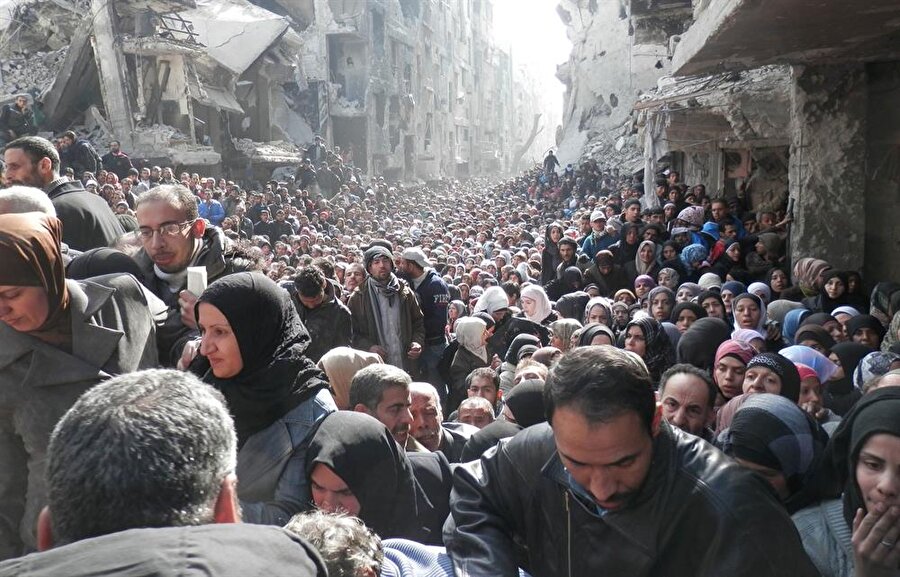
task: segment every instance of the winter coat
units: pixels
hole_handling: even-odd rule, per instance
[[[473,577],[489,576],[512,577],[517,574],[517,562],[533,577],[546,577],[626,574],[637,577],[653,575],[811,577],[818,574],[805,552],[787,513],[765,481],[741,467],[710,445],[663,422],[653,441],[653,460],[645,482],[625,507],[599,513],[591,497],[575,490],[556,450],[552,429],[546,424],[532,426],[487,452],[479,461],[458,466],[454,472],[451,516],[444,528],[444,540],[458,573]]]
[[[282,528],[264,527],[241,523],[224,523],[193,526],[131,529],[80,541],[8,561],[0,564],[0,577],[54,577],[62,575],[69,577],[123,576],[184,577],[225,577],[239,575],[291,575],[295,577],[325,577],[327,573],[320,556],[307,541]]]
[[[293,299],[299,316],[313,339],[306,351],[306,356],[314,362],[318,362],[324,354],[333,349],[342,346],[350,346],[352,335],[352,317],[349,309],[336,296],[336,286],[330,282],[326,282],[324,301],[314,309],[308,309],[297,298]]]
[[[22,542],[31,548],[35,547],[34,532],[38,514],[47,501],[45,473],[47,460],[46,449],[54,426],[80,395],[94,385],[117,375],[157,366],[156,324],[164,318],[165,306],[129,275],[115,274],[82,281],[67,280],[72,324],[72,353],[67,352],[0,323],[0,402],[4,409],[0,439],[0,454],[4,455],[3,473],[0,477],[0,517],[11,522],[0,524],[0,559],[22,554]]]
[[[348,301],[347,305],[352,315],[353,323],[352,347],[361,350],[369,351],[372,346],[382,344],[379,340],[378,332],[371,301],[369,287],[370,278],[366,278],[364,282],[355,288]],[[401,342],[406,351],[415,342],[425,347],[425,333],[423,316],[415,294],[403,280],[397,279],[400,284],[399,296],[401,335]],[[412,359],[404,355],[404,370],[415,377],[418,373],[418,359]]]
[[[63,224],[63,241],[71,248],[82,252],[95,248],[108,247],[114,244],[125,232],[113,212],[101,197],[87,192],[79,181],[54,181],[59,183],[47,192],[60,220]]]

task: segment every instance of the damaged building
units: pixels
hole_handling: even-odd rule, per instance
[[[319,134],[365,173],[406,180],[507,172],[539,126],[532,118],[542,99],[518,72],[509,53],[497,47],[492,40],[492,3],[488,0],[90,0],[18,0],[3,36],[0,99],[9,100],[20,91],[34,95],[40,128],[50,134],[77,127],[102,149],[110,139],[118,139],[133,158],[204,173],[259,180],[267,178],[277,167],[298,165],[305,147]]]
[[[713,195],[746,195],[754,208],[772,208],[790,200],[795,216],[789,235],[791,256],[825,256],[836,268],[861,269],[868,278],[900,277],[900,263],[893,257],[900,248],[900,232],[894,224],[900,210],[900,114],[894,104],[900,95],[900,3],[888,0],[874,0],[858,6],[835,1],[777,0],[563,0],[559,11],[574,43],[573,56],[558,74],[569,83],[560,154],[577,161],[581,150],[611,166],[619,166],[651,183],[660,168],[679,169],[685,182],[704,182]],[[615,70],[616,57],[627,65]],[[606,24],[600,32],[598,18]]]

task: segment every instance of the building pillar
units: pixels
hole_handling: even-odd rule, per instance
[[[868,91],[864,64],[855,63],[846,65],[797,67],[792,68],[791,107],[791,146],[789,166],[790,196],[794,203],[790,242],[791,262],[803,257],[814,257],[824,259],[840,270],[858,270],[863,266],[865,250],[866,127]]]
[[[107,0],[91,0],[91,10],[93,23],[92,36],[92,43],[107,120],[112,128],[114,137],[120,141],[124,150],[130,150],[133,144],[132,134],[133,130],[132,112],[127,87],[126,65],[119,40],[120,36],[117,17],[114,7],[114,3]]]
[[[897,225],[900,220],[900,108],[896,104],[900,99],[900,61],[872,63],[866,66],[869,86],[868,117],[868,176],[866,194],[866,256],[863,276],[870,290],[878,280],[900,280],[900,229]]]

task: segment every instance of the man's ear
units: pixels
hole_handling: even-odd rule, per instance
[[[659,404],[657,404],[652,423],[651,428],[652,437],[656,437],[659,432],[663,418],[662,413],[662,406]]]
[[[53,546],[53,541],[51,515],[49,508],[50,507],[44,506],[40,513],[37,522],[37,547],[39,551],[45,551],[51,549]]]
[[[371,413],[368,408],[364,404],[360,403],[358,403],[353,407],[353,411],[358,412],[359,412],[371,415]]]
[[[194,238],[201,238],[205,231],[206,227],[206,223],[205,219],[197,218],[191,226],[191,236]]]
[[[237,495],[237,479],[235,473],[229,473],[223,480],[221,486],[214,508],[214,523],[237,523],[241,522],[240,508]]]

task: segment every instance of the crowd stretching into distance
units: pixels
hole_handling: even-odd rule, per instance
[[[786,257],[792,214],[747,207],[747,195],[724,196],[667,169],[652,190],[592,161],[562,167],[551,151],[541,165],[509,180],[443,180],[411,187],[368,178],[318,136],[292,178],[264,183],[226,181],[157,166],[137,167],[115,141],[102,158],[89,143],[68,132],[55,142],[11,133],[4,151],[0,212],[0,555],[0,576],[187,575],[547,577],[609,575],[856,577],[900,575],[900,284],[833,268],[825,255]]]

